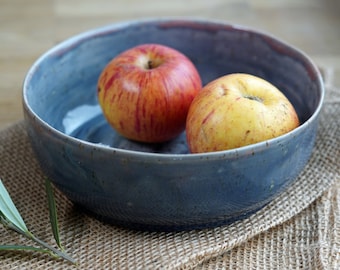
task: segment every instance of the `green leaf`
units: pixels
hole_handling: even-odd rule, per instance
[[[52,231],[56,242],[58,246],[61,250],[64,250],[62,246],[60,241],[59,230],[57,214],[56,206],[53,189],[50,181],[46,177],[45,184],[49,208],[50,224],[51,222]]]
[[[2,182],[1,178],[0,181],[0,211],[3,217],[12,223],[17,227],[24,232],[28,232],[28,230],[22,218],[14,204],[10,196]]]
[[[13,251],[20,250],[18,251],[24,250],[37,252],[48,253],[49,255],[53,255],[55,256],[51,251],[40,248],[35,247],[31,246],[15,245],[0,245],[0,250],[5,251]]]

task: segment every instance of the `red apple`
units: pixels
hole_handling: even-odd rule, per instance
[[[189,148],[192,153],[210,152],[230,149],[252,144],[270,139],[281,135],[290,131],[299,125],[298,117],[293,106],[280,90],[267,81],[253,75],[236,73],[221,77],[207,84],[194,99],[188,113],[186,129],[187,140]]]
[[[190,104],[202,87],[200,75],[191,61],[185,55],[174,49],[158,44],[143,44],[125,51],[114,58],[103,70],[98,81],[98,95],[99,103],[106,118],[116,131],[126,138],[142,142],[155,143],[171,140],[182,132],[185,128],[187,114]]]

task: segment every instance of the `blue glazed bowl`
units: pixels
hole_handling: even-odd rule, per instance
[[[63,193],[73,202],[97,217],[114,224],[136,229],[169,231],[196,229],[223,225],[245,217],[267,204],[296,179],[310,157],[316,135],[318,118],[324,94],[322,79],[316,67],[306,55],[289,45],[267,34],[246,28],[213,21],[181,19],[152,19],[115,24],[90,31],[68,39],[47,52],[36,61],[25,78],[23,89],[23,104],[28,133],[33,149],[44,172]],[[204,84],[227,73],[242,72],[257,75],[271,82],[284,92],[296,109],[301,122],[298,128],[282,136],[266,141],[232,150],[189,155],[184,134],[168,143],[149,146],[128,141],[118,135],[108,124],[103,116],[96,97],[97,79],[105,65],[117,54],[138,44],[151,42],[165,44],[186,54],[198,68]]]

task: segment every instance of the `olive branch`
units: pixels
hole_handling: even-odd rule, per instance
[[[46,178],[45,185],[49,208],[49,213],[52,230],[55,240],[59,249],[57,249],[49,245],[32,234],[28,229],[24,221],[12,200],[8,192],[0,179],[0,222],[4,227],[12,230],[16,232],[33,241],[41,247],[28,246],[26,245],[0,245],[0,250],[25,250],[46,253],[53,257],[58,258],[62,258],[74,264],[76,264],[75,260],[65,253],[60,241],[58,224],[56,207],[55,202],[53,189],[50,181]]]

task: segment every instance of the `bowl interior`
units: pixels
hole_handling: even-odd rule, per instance
[[[230,73],[240,72],[253,74],[268,80],[280,89],[292,103],[296,110],[302,124],[310,118],[319,106],[321,98],[320,81],[315,78],[314,67],[301,52],[270,36],[259,32],[240,27],[211,22],[173,21],[149,21],[134,23],[127,23],[103,28],[87,32],[63,42],[45,54],[35,65],[28,76],[29,82],[24,92],[26,102],[34,113],[45,122],[62,133],[87,141],[127,149],[165,153],[188,153],[184,135],[169,143],[148,147],[125,140],[113,131],[104,118],[97,100],[97,82],[100,72],[111,59],[121,52],[136,45],[146,43],[159,43],[175,48],[189,57],[196,66],[202,78],[204,84],[220,76]]]

